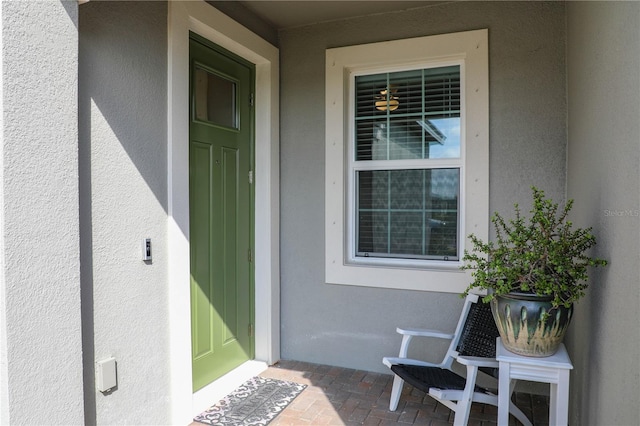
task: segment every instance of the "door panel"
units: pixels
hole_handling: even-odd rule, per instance
[[[212,257],[211,248],[211,223],[210,219],[212,202],[210,181],[212,157],[212,150],[210,144],[204,144],[193,142],[191,146],[191,187],[190,196],[191,204],[190,208],[191,216],[191,272],[193,353],[194,359],[198,359],[208,354],[213,350],[212,333],[213,316],[215,313],[210,308],[209,296],[213,290],[210,278],[212,269],[210,261]]]
[[[236,273],[237,267],[237,248],[235,231],[238,226],[236,221],[238,204],[237,189],[238,185],[238,169],[237,165],[238,151],[233,149],[222,148],[222,186],[223,192],[222,196],[224,208],[222,218],[224,235],[222,237],[223,252],[226,275],[223,282],[233,283],[237,281]],[[226,344],[230,342],[242,331],[238,329],[241,322],[238,311],[237,301],[242,295],[238,294],[239,288],[234,285],[224,286],[221,297],[224,305],[220,307],[223,313],[225,327],[223,338]]]
[[[252,240],[252,194],[249,181],[252,159],[252,112],[249,102],[252,86],[253,68],[198,40],[190,39],[191,68],[190,149],[190,231],[193,380],[194,392],[246,361],[253,358],[253,337],[251,333],[253,318],[253,276],[250,255]]]

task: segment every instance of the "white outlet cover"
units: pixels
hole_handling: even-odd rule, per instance
[[[97,362],[96,375],[96,383],[97,387],[100,392],[104,392],[108,391],[113,388],[116,387],[117,383],[116,362],[115,358],[112,357],[107,359],[103,360]]]

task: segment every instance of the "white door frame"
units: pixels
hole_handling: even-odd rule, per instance
[[[193,401],[191,365],[189,228],[188,144],[189,136],[188,116],[189,96],[188,90],[189,74],[189,31],[193,31],[256,65],[255,124],[255,269],[255,359],[272,365],[280,359],[280,314],[279,227],[279,53],[278,49],[202,0],[185,2],[170,0],[169,4],[168,31],[168,129],[168,254],[170,358],[172,424],[187,424],[191,422]]]

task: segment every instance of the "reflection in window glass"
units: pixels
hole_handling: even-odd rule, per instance
[[[200,68],[196,67],[194,81],[194,87],[195,119],[202,121],[206,121],[216,125],[233,128],[238,128],[236,105],[236,83]]]
[[[436,68],[370,75],[356,76],[355,109],[355,155],[356,161],[449,158],[460,158],[460,67],[456,65]]]
[[[428,259],[458,260],[458,241],[460,170],[456,168],[446,169],[390,170],[357,171],[357,224],[356,255],[363,257],[394,257]]]

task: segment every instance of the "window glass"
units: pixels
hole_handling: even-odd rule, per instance
[[[459,197],[460,179],[459,168],[446,169],[384,170],[357,171],[357,242],[356,255],[360,257],[395,257],[423,259],[458,260]]]
[[[356,76],[355,81],[355,161],[448,158],[460,158],[460,66],[451,66],[398,72]]]
[[[356,184],[355,257],[368,257],[419,259],[458,260],[459,240],[459,214],[460,168],[433,168],[432,159],[460,159],[460,132],[461,118],[460,65],[355,76],[355,133],[353,174]],[[406,166],[396,162],[392,169],[383,164],[391,160],[413,160]],[[371,160],[383,163],[373,169],[365,164]]]
[[[238,124],[236,106],[236,83],[220,76],[198,67],[195,68],[194,88],[195,118],[198,120],[221,126],[233,128],[238,128]]]

